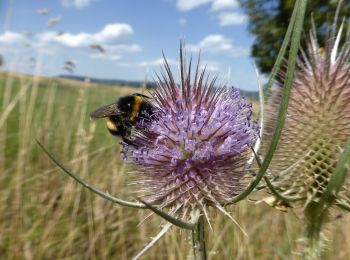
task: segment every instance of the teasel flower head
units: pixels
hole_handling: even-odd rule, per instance
[[[238,90],[232,88],[220,87],[215,87],[216,79],[210,80],[204,69],[200,71],[199,58],[194,75],[194,80],[191,79],[191,61],[186,67],[185,52],[180,46],[180,84],[176,83],[166,59],[164,57],[164,70],[162,76],[158,76],[158,86],[153,95],[156,109],[155,114],[150,122],[145,122],[138,132],[134,134],[134,146],[128,146],[124,151],[128,156],[128,160],[135,166],[136,178],[135,182],[140,188],[144,200],[151,204],[157,205],[171,214],[189,221],[193,212],[199,212],[206,215],[208,207],[220,208],[243,190],[245,186],[245,175],[244,165],[251,153],[249,147],[254,145],[259,130],[256,122],[252,121],[252,105],[247,103],[245,99],[241,97]]]
[[[306,51],[301,50],[301,54],[298,60],[289,102],[285,124],[278,146],[269,168],[270,172],[269,178],[273,185],[281,194],[290,198],[295,202],[292,206],[296,208],[305,206],[312,201],[317,203],[325,190],[328,183],[335,170],[341,151],[350,135],[350,59],[349,36],[342,35],[343,23],[337,33],[335,24],[328,40],[325,46],[319,46],[316,35],[315,29],[311,30]],[[281,72],[275,91],[268,103],[265,119],[265,125],[262,138],[261,154],[263,155],[267,148],[272,137],[276,121],[278,108],[281,100],[281,91],[285,77]],[[350,202],[350,180],[349,178],[338,195],[338,200]]]

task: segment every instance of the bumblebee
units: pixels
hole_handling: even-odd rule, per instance
[[[131,136],[133,129],[141,127],[143,121],[150,121],[153,114],[154,108],[149,97],[142,94],[137,93],[125,96],[120,98],[114,103],[99,108],[90,114],[91,119],[105,118],[108,131],[114,136],[120,137],[126,143],[130,145],[134,145]]]

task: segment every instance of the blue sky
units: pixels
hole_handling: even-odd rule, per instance
[[[247,31],[248,23],[247,18],[236,0],[45,0],[0,0],[0,54],[4,57],[6,69],[51,76],[70,73],[62,67],[73,66],[64,64],[70,60],[74,65],[72,74],[92,77],[133,80],[143,80],[146,74],[149,79],[155,78],[155,72],[160,70],[163,51],[173,66],[176,74],[180,39],[185,39],[187,54],[192,53],[195,59],[201,50],[202,65],[206,65],[213,75],[219,74],[220,82],[224,84],[228,82],[240,88],[248,90],[257,90],[257,81],[249,53],[253,38]],[[105,52],[98,50],[100,45]]]

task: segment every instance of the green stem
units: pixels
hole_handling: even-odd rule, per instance
[[[196,225],[193,229],[192,232],[193,252],[194,256],[194,260],[206,260],[207,258],[206,238],[205,231],[205,220],[203,215],[199,216],[198,221]]]
[[[322,227],[326,217],[328,211],[323,211],[320,215],[318,210],[318,206],[316,202],[310,202],[310,204],[305,212],[305,236],[306,242],[304,250],[304,260],[314,260],[321,259],[322,243],[323,245],[322,236]]]

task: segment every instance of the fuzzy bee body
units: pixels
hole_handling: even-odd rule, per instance
[[[105,118],[108,131],[113,135],[122,138],[124,142],[130,145],[134,145],[131,136],[131,132],[136,128],[140,127],[141,123],[145,120],[149,121],[153,113],[154,106],[150,102],[149,97],[138,93],[134,93],[136,94],[129,95],[119,98],[116,102],[102,107],[96,110],[90,114],[90,117],[94,119],[99,118]]]

